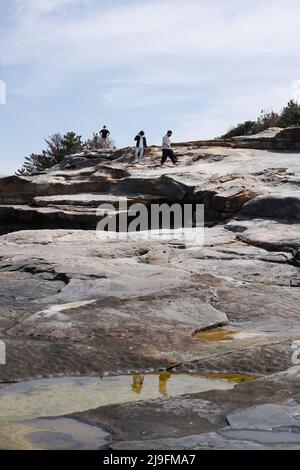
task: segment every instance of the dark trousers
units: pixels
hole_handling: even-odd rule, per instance
[[[161,164],[164,164],[168,157],[170,158],[174,165],[177,161],[177,159],[175,154],[172,149],[163,149],[162,159],[161,160]]]

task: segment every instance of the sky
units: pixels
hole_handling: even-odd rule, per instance
[[[279,111],[289,99],[300,93],[300,0],[254,0],[247,2],[235,0],[7,0],[0,0],[0,175],[12,174],[21,166],[25,156],[33,152],[39,153],[44,146],[44,139],[52,133],[74,131],[86,139],[106,123],[118,148],[133,144],[133,138],[140,129],[145,130],[150,144],[160,144],[162,136],[169,128],[174,130],[174,141],[195,140],[217,137],[239,122],[256,118],[262,109]]]

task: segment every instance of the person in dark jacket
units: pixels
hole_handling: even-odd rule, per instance
[[[134,163],[142,163],[142,159],[144,154],[144,151],[147,147],[147,142],[144,131],[140,131],[140,132],[134,139],[136,143],[135,154],[135,158]]]
[[[107,147],[107,140],[110,134],[110,132],[105,125],[103,128],[100,132],[101,139],[101,143],[104,148]]]

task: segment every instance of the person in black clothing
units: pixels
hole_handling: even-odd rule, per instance
[[[104,148],[105,147],[107,146],[107,138],[109,137],[110,133],[110,131],[105,127],[107,126],[103,126],[103,128],[100,132],[101,140],[101,142]]]
[[[134,164],[135,163],[142,163],[142,160],[144,153],[145,148],[147,148],[147,142],[144,131],[140,131],[140,132],[134,139],[136,143],[135,156]]]

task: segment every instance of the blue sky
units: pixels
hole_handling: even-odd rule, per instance
[[[214,137],[224,132],[233,124],[248,119],[256,118],[261,109],[280,109],[295,93],[299,94],[300,4],[298,0],[271,0],[244,2],[232,0],[80,0],[0,0],[0,80],[6,84],[6,104],[0,104],[0,175],[12,173],[22,164],[25,155],[42,150],[44,138],[53,133],[74,130],[86,138],[107,123],[118,147],[130,145],[136,132],[143,128],[146,132],[150,143],[159,144],[163,133],[169,128],[174,129],[174,140],[179,141]]]

